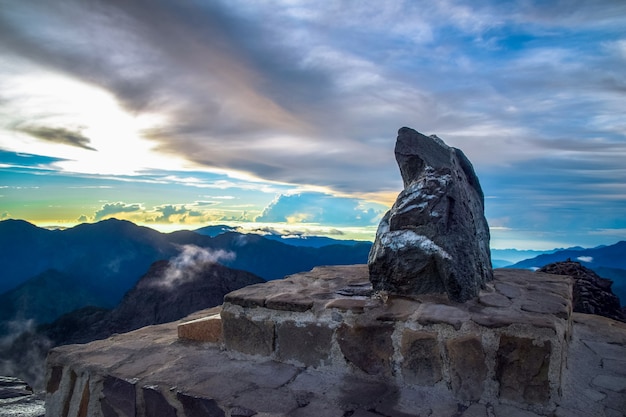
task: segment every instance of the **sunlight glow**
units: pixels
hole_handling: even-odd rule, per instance
[[[66,161],[57,162],[55,166],[65,171],[88,174],[113,175],[134,175],[143,169],[151,168],[166,169],[181,169],[188,163],[171,155],[162,155],[154,150],[155,144],[143,137],[141,132],[165,123],[165,115],[151,113],[131,114],[124,110],[110,93],[96,86],[52,72],[40,71],[9,75],[0,85],[3,89],[2,96],[20,109],[17,114],[0,114],[0,123],[10,132],[0,137],[0,147],[11,150],[61,158]],[[86,139],[85,147],[34,137],[29,130],[42,128],[68,131]]]

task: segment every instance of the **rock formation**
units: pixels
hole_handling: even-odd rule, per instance
[[[568,275],[574,279],[573,296],[573,308],[575,312],[598,315],[621,321],[626,322],[626,316],[620,306],[620,300],[613,292],[611,288],[613,281],[599,276],[592,270],[583,266],[578,262],[572,261],[568,259],[567,261],[548,264],[538,270],[541,272],[560,275]]]
[[[394,205],[381,221],[368,261],[370,277],[374,290],[403,295],[416,295],[428,293],[446,293],[451,301],[463,302],[475,297],[486,282],[493,278],[489,245],[490,236],[487,222],[484,216],[484,195],[471,163],[461,150],[448,146],[436,136],[427,137],[412,129],[404,127],[399,130],[395,150],[395,154],[404,184],[404,189],[399,195]]]
[[[36,417],[43,417],[45,412],[44,405],[44,393],[35,393],[31,387],[24,381],[18,378],[12,377],[0,376],[0,415],[5,416]]]

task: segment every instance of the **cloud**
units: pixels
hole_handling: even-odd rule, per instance
[[[183,205],[162,205],[164,206],[159,206],[154,209],[157,213],[161,213],[161,215],[155,218],[153,222],[160,223],[169,223],[173,221],[173,218],[175,218],[181,223],[185,223],[186,217],[199,217],[203,216],[203,213],[197,210],[192,209],[188,209]]]
[[[162,121],[143,130],[161,151],[182,156],[203,166],[243,172],[265,180],[322,186],[341,193],[378,192],[399,189],[392,149],[396,129],[407,124],[427,134],[436,133],[451,144],[465,150],[471,160],[485,166],[535,158],[545,152],[540,142],[563,135],[562,113],[587,112],[572,120],[609,120],[604,114],[622,115],[617,101],[612,105],[597,92],[612,79],[620,82],[617,47],[598,49],[595,38],[568,39],[575,24],[593,26],[582,18],[591,13],[601,27],[618,16],[624,5],[608,1],[595,8],[580,2],[563,6],[526,3],[505,6],[489,1],[476,5],[452,0],[433,4],[361,2],[338,6],[305,1],[250,5],[246,2],[172,3],[97,1],[88,9],[79,1],[65,0],[54,4],[16,4],[8,7],[1,35],[5,46],[17,54],[109,90],[132,114],[153,112],[163,115]],[[573,122],[570,131],[586,141],[591,131]],[[24,25],[9,16],[27,15],[38,25]],[[614,131],[617,120],[602,128]],[[558,33],[568,34],[557,41]]]
[[[107,203],[102,206],[100,210],[96,211],[94,215],[94,220],[98,221],[111,216],[122,213],[132,213],[139,212],[143,210],[142,204],[129,204],[121,202],[117,202],[115,203]]]
[[[578,260],[582,262],[589,263],[593,262],[593,257],[589,256],[579,256],[581,257],[577,257],[577,261]]]
[[[312,192],[306,192],[297,194],[282,194],[277,196],[254,221],[260,222],[315,223],[334,225],[354,226],[359,225],[373,225],[379,221],[384,211],[383,206],[365,208],[360,205],[360,201],[352,198],[336,197],[327,194]]]
[[[344,236],[346,233],[336,228],[318,228],[314,229],[293,227],[291,225],[284,227],[271,226],[253,227],[240,227],[235,230],[241,233],[253,233],[263,235],[268,235],[281,236],[285,238],[312,236]]]
[[[185,245],[181,247],[181,252],[174,258],[170,260],[169,265],[162,276],[156,281],[154,285],[170,289],[174,288],[186,282],[195,280],[207,265],[227,261],[233,261],[236,257],[235,253],[231,251],[219,250],[211,250],[192,245]]]
[[[84,136],[81,132],[63,128],[57,128],[42,126],[24,126],[17,129],[39,139],[55,143],[73,146],[89,150],[95,151],[96,149],[90,146],[90,139]]]

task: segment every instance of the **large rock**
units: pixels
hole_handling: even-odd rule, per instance
[[[399,195],[395,203],[382,219],[368,261],[371,281],[374,289],[400,295],[416,295],[428,293],[446,293],[451,301],[463,302],[475,297],[486,282],[493,278],[489,245],[490,236],[487,222],[484,215],[484,195],[471,163],[461,150],[448,146],[436,136],[427,137],[412,129],[404,127],[399,130],[395,150],[395,154],[404,184],[404,189]]]

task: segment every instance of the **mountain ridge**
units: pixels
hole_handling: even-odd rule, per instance
[[[164,233],[123,220],[109,219],[94,223],[87,223],[63,230],[52,230],[41,228],[22,220],[0,220],[0,243],[4,249],[0,254],[0,265],[4,266],[0,284],[0,298],[17,297],[14,293],[20,285],[33,286],[39,275],[49,270],[57,271],[64,279],[67,288],[83,287],[86,292],[82,305],[72,304],[72,309],[90,305],[105,308],[113,308],[155,261],[172,259],[188,247],[200,247],[209,258],[215,255],[223,256],[218,261],[231,268],[248,271],[267,280],[282,278],[287,275],[308,270],[320,265],[366,263],[370,244],[324,246],[320,248],[293,246],[258,235],[230,232],[214,237],[206,236],[190,231]],[[36,317],[37,323],[50,322],[65,311],[56,311],[48,317],[41,315]],[[56,299],[39,301],[61,303],[66,301],[61,293]],[[19,310],[18,305],[14,309],[17,317]]]

